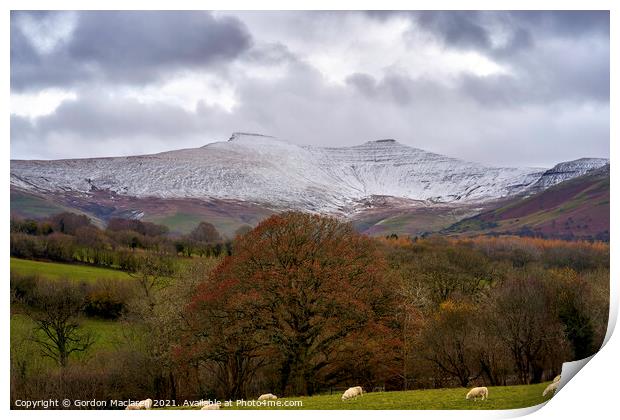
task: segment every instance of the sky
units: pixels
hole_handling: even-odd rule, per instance
[[[406,145],[472,161],[495,165],[549,167],[559,162],[584,157],[609,157],[610,127],[609,67],[610,63],[609,13],[605,11],[494,11],[252,12],[54,11],[12,11],[11,16],[11,159],[52,159],[147,154],[227,140],[235,131],[263,133],[300,145],[351,146],[375,139],[392,138]]]

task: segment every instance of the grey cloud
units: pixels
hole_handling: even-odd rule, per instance
[[[501,56],[532,46],[533,38],[527,27],[522,24],[521,19],[508,12],[478,11],[376,11],[366,12],[369,17],[386,21],[395,16],[405,16],[411,19],[415,24],[413,30],[407,35],[412,35],[416,31],[422,30],[432,34],[447,47],[466,50],[477,50],[489,54]],[[492,31],[497,29],[498,24],[504,30],[506,38],[504,45],[498,47],[493,44],[492,37]]]
[[[346,78],[346,84],[354,88],[362,94],[370,99],[390,102],[402,106],[406,106],[416,101],[423,101],[429,98],[434,98],[434,100],[445,99],[449,92],[450,88],[437,82],[421,78],[413,79],[405,75],[395,74],[389,74],[383,77],[378,80],[370,75],[362,73],[356,73]]]
[[[377,91],[377,83],[374,77],[370,75],[362,73],[355,73],[346,78],[346,83],[356,88],[361,92],[366,95],[372,97],[376,97]]]
[[[609,12],[604,11],[450,11],[416,11],[408,13],[417,24],[424,29],[434,34],[450,48],[473,49],[499,56],[508,56],[512,53],[532,46],[541,38],[567,38],[580,39],[591,36],[609,38]],[[507,39],[502,46],[495,46],[492,41],[492,33],[500,27]]]
[[[527,26],[531,30],[535,32],[566,37],[582,37],[585,35],[600,35],[605,37],[609,37],[610,25],[610,15],[609,11],[589,10],[565,10],[563,11],[516,11],[510,12],[511,16],[519,21],[521,25]]]
[[[11,85],[14,90],[18,90],[50,86],[62,86],[86,80],[91,80],[137,84],[142,84],[153,81],[166,72],[182,69],[203,68],[233,59],[250,48],[252,40],[244,25],[237,19],[230,17],[216,17],[209,12],[111,11],[87,11],[79,13],[76,27],[69,41],[60,45],[51,54],[38,54],[29,43],[18,25],[21,12],[11,14]],[[34,14],[33,19],[45,19],[46,14]]]
[[[250,62],[255,62],[265,64],[294,63],[298,61],[298,57],[293,54],[283,43],[270,43],[268,44],[264,44],[256,45],[246,53],[244,59]]]
[[[594,106],[594,111],[587,115],[567,103],[550,109],[543,105],[530,106],[525,110],[486,106],[463,97],[459,92],[430,82],[409,85],[406,78],[394,75],[385,80],[378,80],[362,74],[351,77],[346,86],[326,85],[316,71],[302,64],[296,64],[292,72],[283,78],[261,83],[248,79],[237,81],[241,103],[231,114],[202,104],[193,112],[166,104],[148,105],[129,99],[109,97],[99,92],[91,92],[73,102],[66,102],[53,114],[33,120],[12,116],[12,155],[17,158],[50,158],[153,153],[158,151],[198,146],[212,141],[225,140],[232,131],[249,131],[270,134],[300,144],[314,144],[330,146],[354,145],[377,138],[396,138],[402,143],[455,157],[503,165],[538,165],[551,166],[556,162],[585,156],[608,156],[609,125],[607,105]],[[399,102],[391,96],[397,87],[406,90],[407,100]]]
[[[40,117],[33,121],[12,115],[12,128],[17,136],[31,137],[50,135],[69,135],[81,137],[91,142],[112,138],[123,138],[128,141],[136,137],[151,136],[169,140],[200,132],[206,128],[207,119],[202,122],[197,113],[202,117],[209,112],[214,119],[221,111],[201,104],[195,113],[165,103],[145,104],[130,98],[110,97],[99,92],[92,92],[77,99],[63,102],[53,114]]]
[[[473,11],[456,11],[448,13],[440,11],[421,11],[415,13],[416,21],[423,27],[441,36],[443,41],[453,46],[466,48],[471,47],[478,49],[489,49],[491,46],[491,40],[488,32],[481,22],[482,13]]]
[[[12,65],[12,73],[19,69],[22,87],[73,83],[77,80],[92,81],[97,87],[91,92],[84,83],[76,88],[77,101],[63,103],[53,114],[32,119],[11,116],[11,154],[17,158],[39,158],[153,153],[162,150],[198,146],[211,141],[225,140],[232,131],[263,132],[298,143],[337,146],[358,144],[374,138],[395,138],[403,143],[452,156],[495,164],[551,166],[559,161],[588,156],[609,156],[609,39],[604,29],[594,27],[605,19],[598,14],[582,18],[564,18],[545,13],[536,14],[529,23],[527,14],[491,12],[487,14],[458,15],[451,31],[444,31],[437,17],[428,16],[428,31],[440,32],[446,48],[473,49],[509,68],[510,74],[481,77],[468,74],[452,80],[427,80],[402,73],[391,73],[388,65],[382,75],[371,76],[360,67],[341,85],[327,82],[306,57],[294,55],[287,46],[290,37],[306,37],[305,31],[290,23],[280,42],[261,42],[260,33],[246,34],[247,44],[211,55],[208,48],[195,43],[178,53],[172,50],[173,41],[157,41],[173,32],[145,22],[134,30],[145,33],[128,42],[127,52],[149,44],[153,51],[116,59],[114,49],[108,51],[106,45],[120,45],[122,36],[102,45],[82,45],[73,38],[50,57],[40,57],[16,27],[11,29],[11,57],[20,56]],[[229,112],[202,104],[192,112],[163,102],[146,104],[116,95],[118,85],[152,80],[180,68],[210,68],[235,57],[237,66],[221,70],[220,76],[233,87],[239,104]],[[501,51],[489,44],[489,22],[509,28],[509,41]],[[281,77],[252,78],[252,64],[264,68],[287,64]],[[257,16],[276,26],[289,15],[272,13]],[[341,14],[324,12],[319,18],[334,27]],[[95,42],[97,34],[87,30],[82,37]],[[204,47],[205,59],[199,60],[192,52]],[[237,27],[244,34],[244,25],[237,20],[225,27]],[[321,27],[311,15],[305,25]],[[567,31],[575,19],[578,34]],[[239,66],[250,71],[236,73]],[[375,17],[388,21],[390,15]],[[304,15],[293,14],[298,22]]]
[[[487,106],[524,106],[528,104],[551,104],[557,102],[569,102],[580,103],[595,102],[608,103],[610,98],[610,66],[608,45],[589,42],[579,44],[569,43],[542,47],[536,54],[517,58],[513,67],[513,74],[504,74],[481,77],[466,75],[461,78],[459,88],[464,96],[470,97]]]
[[[411,12],[376,13],[370,15],[376,18],[389,19],[395,14],[408,16],[417,24],[412,31],[423,29],[434,35],[447,49],[474,50],[506,67],[508,74],[497,74],[486,76],[462,75],[455,88],[465,97],[471,98],[487,106],[523,106],[534,103],[572,102],[609,102],[609,12],[603,11],[415,11]],[[493,32],[500,30],[505,37],[505,41],[497,46],[492,41]]]

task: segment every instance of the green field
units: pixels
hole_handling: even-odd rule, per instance
[[[177,212],[171,215],[160,216],[151,214],[147,214],[143,220],[158,224],[165,225],[173,232],[184,234],[190,233],[201,221],[207,221],[213,224],[221,235],[230,238],[234,238],[236,229],[245,224],[243,221],[236,217],[225,214],[214,214]],[[258,214],[255,218],[257,221],[265,218]]]
[[[542,392],[550,382],[540,384],[496,387],[489,387],[489,399],[484,401],[465,400],[468,389],[462,388],[452,388],[425,390],[382,392],[369,393],[355,399],[345,401],[341,401],[341,394],[323,395],[309,397],[283,398],[277,401],[299,401],[303,402],[303,407],[239,407],[233,402],[229,408],[223,402],[222,409],[275,409],[340,410],[344,409],[357,410],[422,409],[453,410],[480,409],[514,409],[534,406],[543,403],[551,397],[542,397]]]
[[[82,265],[47,262],[20,259],[11,257],[10,262],[10,267],[11,271],[19,275],[28,276],[37,276],[51,280],[66,279],[80,281],[93,281],[101,279],[123,280],[132,279],[127,273],[118,270]]]
[[[34,195],[11,189],[10,194],[10,203],[11,215],[13,215],[25,218],[42,219],[64,212],[68,212],[87,215],[96,226],[103,227],[105,224],[101,219],[92,214],[86,213],[78,209],[65,206],[47,199],[41,198]]]
[[[94,340],[94,345],[85,353],[76,353],[71,356],[70,360],[80,361],[95,356],[102,351],[115,351],[116,346],[127,342],[126,334],[132,334],[137,327],[131,324],[114,321],[85,318],[80,321],[81,331],[92,333]],[[18,357],[27,360],[29,368],[46,371],[58,369],[55,362],[41,355],[41,348],[30,339],[36,334],[34,321],[24,314],[13,314],[10,318],[10,336],[12,351],[19,355]]]
[[[205,218],[202,215],[178,212],[171,215],[160,217],[146,216],[144,220],[167,226],[171,231],[186,234],[190,232]]]
[[[129,324],[122,323],[117,321],[112,321],[87,318],[81,320],[80,324],[83,331],[92,333],[95,339],[95,343],[90,351],[105,349],[111,349],[117,342],[123,338],[123,334],[126,329],[130,328]],[[25,337],[32,331],[35,326],[34,322],[27,315],[17,314],[13,314],[10,319],[11,338]]]
[[[67,208],[32,195],[15,191],[11,191],[10,200],[11,211],[19,214],[24,217],[39,218],[47,217],[68,210]]]

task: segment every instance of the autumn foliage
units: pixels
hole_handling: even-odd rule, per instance
[[[11,396],[27,398],[63,398],[69,389],[76,397],[126,399],[141,395],[178,400],[253,398],[268,391],[283,397],[340,392],[351,386],[363,386],[366,391],[527,384],[553,379],[560,371],[563,362],[588,357],[598,350],[606,333],[609,310],[609,244],[512,237],[442,237],[410,238],[393,234],[381,239],[359,234],[348,224],[330,217],[290,212],[269,217],[256,227],[238,230],[234,242],[218,243],[211,225],[203,223],[190,235],[176,238],[157,233],[157,227],[133,221],[117,221],[103,231],[80,217],[63,215],[41,222],[12,220],[11,251],[14,256],[118,267],[131,275],[122,285],[100,282],[87,287],[79,281],[67,285],[66,297],[75,288],[85,298],[68,319],[73,324],[84,317],[110,319],[123,324],[123,336],[112,345],[70,352],[60,366],[63,388],[58,387],[59,371],[48,371],[33,363],[47,344],[25,340],[11,340]],[[35,287],[48,281],[11,274],[11,312],[27,314],[34,322],[57,299],[52,290]],[[70,339],[83,332],[79,325]],[[96,378],[97,386],[86,385]]]
[[[382,256],[372,240],[355,232],[351,226],[331,218],[299,213],[287,213],[269,218],[252,231],[237,239],[233,245],[234,253],[226,259],[200,287],[189,309],[195,320],[194,335],[204,346],[197,356],[212,362],[219,362],[220,377],[238,376],[240,367],[247,367],[247,371],[254,373],[263,366],[275,373],[274,389],[281,394],[310,394],[322,387],[345,380],[356,381],[366,380],[368,385],[391,380],[397,361],[392,349],[399,346],[395,309],[396,297]],[[221,364],[222,354],[228,354],[228,363]],[[243,394],[243,389],[231,389],[232,393]],[[243,356],[243,361],[233,358]]]

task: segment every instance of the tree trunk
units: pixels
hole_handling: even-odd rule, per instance
[[[279,391],[282,395],[286,395],[286,389],[289,383],[291,374],[291,369],[293,362],[292,357],[288,356],[284,362],[280,370],[280,376]]]
[[[170,392],[171,398],[172,400],[176,400],[177,392],[176,388],[176,384],[173,372],[171,371],[169,372]]]

